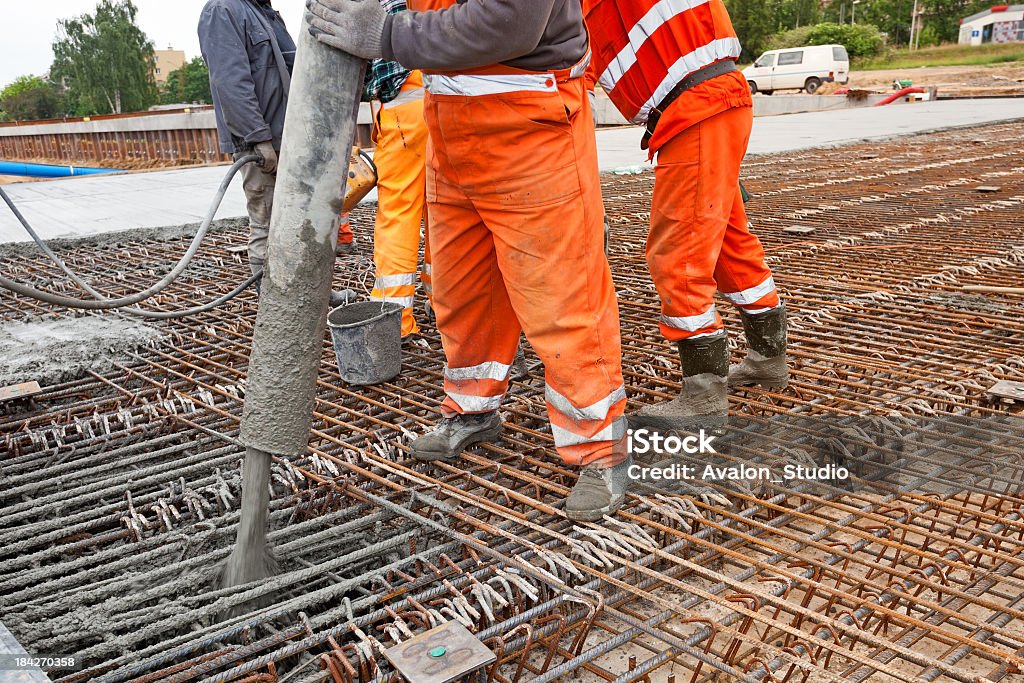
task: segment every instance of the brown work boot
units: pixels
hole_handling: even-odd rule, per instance
[[[764,314],[754,315],[741,311],[741,316],[748,344],[748,353],[741,363],[731,366],[729,370],[728,380],[729,386],[749,386],[758,385],[771,389],[782,389],[789,385],[789,371],[786,358],[787,338],[787,320],[785,304]]]
[[[630,481],[629,472],[632,461],[629,457],[621,463],[611,467],[603,466],[595,463],[584,468],[581,472],[578,480],[567,499],[565,509],[566,514],[572,521],[591,522],[599,521],[606,515],[611,515],[620,509],[623,504]]]
[[[728,413],[727,381],[728,365],[728,349],[727,338],[724,332],[713,336],[677,343],[684,377],[679,396],[670,401],[642,408],[633,420],[640,425],[667,430],[695,431],[701,429],[714,429],[724,426]]]
[[[414,440],[411,445],[413,458],[425,462],[433,462],[437,461],[452,462],[468,447],[477,443],[497,440],[502,430],[502,421],[497,411],[475,414],[458,414],[449,418],[443,418],[432,431]]]

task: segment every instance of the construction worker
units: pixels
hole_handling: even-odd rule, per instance
[[[250,227],[248,253],[251,270],[254,274],[262,270],[267,257],[267,248],[277,168],[288,98],[288,88],[297,48],[280,15],[272,6],[270,0],[209,0],[203,8],[198,25],[198,33],[202,55],[208,67],[221,151],[240,157],[255,152],[262,158],[260,165],[248,164],[241,169]]]
[[[404,68],[399,62],[377,58],[370,61],[364,84],[363,101],[380,102],[380,109],[375,113],[373,138],[375,143],[374,161],[378,175],[378,206],[374,229],[374,256],[376,279],[370,298],[401,304],[403,308],[402,335],[406,337],[419,332],[414,310],[421,231],[425,211],[427,131],[423,105],[424,91],[422,73]],[[405,0],[380,0],[385,12],[393,14],[407,10]],[[422,277],[429,296],[429,251]]]
[[[593,121],[582,77],[590,53],[579,0],[413,0],[410,11],[388,16],[376,2],[349,0],[309,0],[311,30],[323,42],[360,57],[393,59],[426,72],[427,194],[435,312],[446,354],[444,418],[437,428],[412,443],[413,456],[424,461],[453,461],[469,444],[496,439],[503,425],[497,411],[502,403],[521,330],[545,365],[547,406],[556,448],[567,464],[584,467],[564,509],[573,520],[596,520],[619,509],[625,497],[629,459],[623,448],[625,393],[622,376],[618,309],[610,271],[602,250],[602,210]]]
[[[671,3],[653,0],[582,0],[595,52],[587,80],[597,80],[624,117],[647,128],[641,146],[658,159],[646,259],[662,303],[661,333],[677,345],[684,377],[680,396],[669,402],[644,408],[638,417],[656,424],[693,425],[714,424],[728,413],[727,384],[786,387],[786,314],[758,238],[751,233],[739,185],[739,174],[752,128],[752,101],[749,87],[735,65],[741,49],[723,0]],[[716,290],[739,309],[749,347],[746,359],[730,369],[726,332],[714,302]]]

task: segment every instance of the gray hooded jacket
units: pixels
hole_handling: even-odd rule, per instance
[[[274,55],[269,28],[273,30],[290,72],[294,62],[295,45],[276,12],[264,12],[250,0],[209,0],[202,11],[197,29],[203,57],[208,67],[221,151],[228,153],[244,151],[261,142],[272,141],[275,149],[280,150],[287,100],[286,90]]]

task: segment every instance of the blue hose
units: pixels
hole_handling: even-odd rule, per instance
[[[74,176],[119,173],[124,172],[119,169],[111,169],[52,165],[17,162],[0,161],[0,175],[6,175],[42,178],[62,178]]]

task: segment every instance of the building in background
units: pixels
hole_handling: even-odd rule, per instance
[[[994,6],[989,9],[966,18],[962,19],[958,43],[962,44],[977,45],[999,43],[1024,42],[1024,4]]]
[[[154,78],[158,85],[166,84],[169,74],[185,65],[186,59],[185,52],[180,50],[175,50],[170,46],[165,50],[154,50]]]

